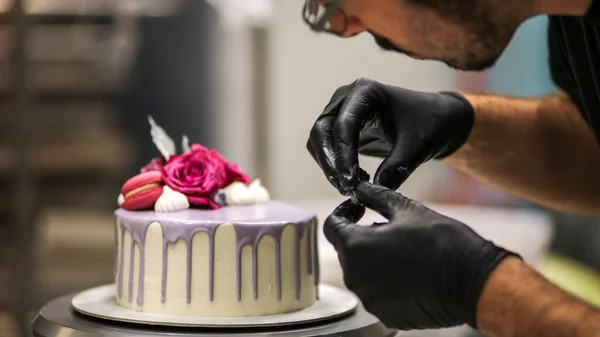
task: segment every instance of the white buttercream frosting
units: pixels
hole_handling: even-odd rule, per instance
[[[181,210],[188,209],[190,206],[189,202],[186,196],[183,194],[170,188],[168,185],[163,186],[163,191],[161,195],[156,202],[154,207],[156,212],[173,212]]]
[[[225,187],[222,191],[225,195],[225,201],[227,205],[251,205],[266,202],[270,200],[270,194],[261,184],[260,180],[256,179],[249,186],[241,182],[235,182]]]
[[[125,199],[123,194],[119,194],[117,201],[119,206],[120,206],[124,203]]]

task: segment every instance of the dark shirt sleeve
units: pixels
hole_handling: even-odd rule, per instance
[[[596,25],[600,25],[600,1],[598,0],[593,0],[593,1],[589,8],[584,17],[585,20],[590,22]]]
[[[567,93],[587,123],[593,131],[600,145],[600,13],[600,0],[595,0],[583,17],[571,16],[549,16],[548,40],[549,54],[549,65],[552,79],[558,87]]]
[[[576,80],[568,61],[569,54],[564,43],[564,39],[561,18],[554,17],[550,17],[548,33],[549,64],[551,77],[556,86],[568,94],[581,113],[583,110],[583,106],[581,102]],[[581,115],[585,118],[585,113]]]

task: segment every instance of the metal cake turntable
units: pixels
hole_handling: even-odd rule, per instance
[[[396,331],[388,329],[374,317],[364,310],[354,295],[344,290],[325,285],[319,286],[320,300],[311,307],[294,313],[251,318],[200,318],[159,315],[136,312],[118,306],[114,298],[114,284],[88,290],[81,293],[62,297],[50,302],[43,307],[33,320],[32,325],[34,337],[51,337],[68,336],[72,337],[105,336],[121,336],[125,337],[158,336],[182,337],[195,336],[284,336],[288,337],[305,336],[323,336],[390,337],[396,335]]]

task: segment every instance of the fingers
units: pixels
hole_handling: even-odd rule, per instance
[[[326,107],[311,129],[309,139],[307,145],[307,149],[313,158],[321,168],[327,179],[342,195],[346,194],[340,189],[338,178],[338,173],[335,166],[336,154],[332,136],[334,123],[339,109],[344,101],[345,93],[348,89],[347,87],[340,87],[333,96],[330,102]]]
[[[397,142],[392,149],[387,158],[386,157],[377,170],[374,179],[374,184],[381,185],[395,191],[403,184],[419,165],[419,161],[415,154],[419,152],[415,148],[404,142]]]
[[[359,202],[368,208],[377,212],[389,220],[393,218],[399,207],[406,205],[409,201],[409,199],[385,187],[371,184],[370,183],[362,182],[355,188],[354,193]]]
[[[327,116],[319,118],[311,131],[309,140],[307,144],[307,149],[313,158],[317,163],[325,175],[326,179],[341,193],[344,194],[339,185],[338,176],[335,166],[335,161],[336,157],[332,141],[331,132],[335,118]]]
[[[359,153],[363,155],[376,157],[380,157],[385,158],[391,153],[392,147],[385,137],[385,131],[380,127],[376,125],[368,125],[362,130],[360,137],[359,144]]]
[[[366,171],[361,168],[360,170],[359,181],[363,182],[363,181],[367,182],[370,181],[370,176]]]
[[[361,219],[365,212],[365,207],[354,204],[351,200],[347,200],[336,208],[330,216],[325,220],[324,227],[324,234],[328,241],[337,248],[338,247],[348,240],[351,234],[357,226],[356,223]]]
[[[372,119],[374,112],[377,108],[373,104],[379,104],[377,100],[373,99],[373,94],[375,82],[368,80],[358,80],[355,84],[353,90],[344,102],[337,116],[333,129],[333,142],[337,156],[335,163],[338,173],[338,177],[340,188],[346,192],[351,192],[360,181],[358,157],[358,152],[360,133],[366,122]]]
[[[366,80],[359,80],[352,85],[339,88],[333,96],[330,102],[312,128],[307,146],[308,151],[323,171],[328,181],[343,195],[348,195],[356,184],[360,181],[369,181],[370,177],[365,171],[360,169],[358,162],[358,143],[361,130],[370,111],[368,108],[363,113],[360,103],[361,99],[357,98],[362,95],[366,97],[367,92],[355,92],[357,88],[366,88],[360,90],[367,90],[365,85],[361,85],[362,82],[373,83]]]

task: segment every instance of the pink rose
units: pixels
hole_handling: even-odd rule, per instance
[[[228,162],[215,150],[209,150],[202,146],[194,143],[189,151],[179,156],[172,156],[167,164],[163,167],[163,179],[169,187],[186,195],[191,205],[199,206],[207,206],[213,209],[217,209],[221,207],[212,198],[218,190],[223,188],[235,181],[239,181],[247,184],[251,181],[248,176],[240,170],[238,166]]]
[[[150,171],[162,171],[162,170],[166,163],[165,159],[161,156],[152,159],[147,165],[142,168],[140,173],[144,173]]]

